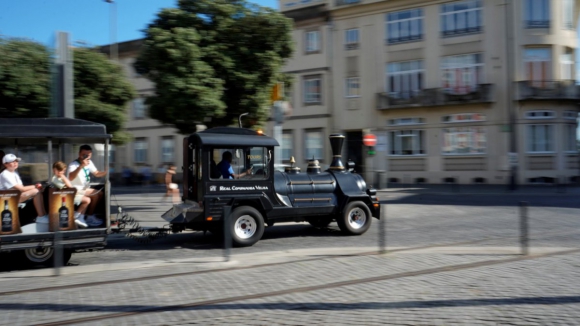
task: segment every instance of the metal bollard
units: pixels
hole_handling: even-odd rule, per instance
[[[522,201],[519,202],[520,214],[520,242],[522,255],[528,255],[529,251],[528,250],[529,243],[528,234],[528,202]]]
[[[231,210],[232,206],[227,205],[223,207],[223,215],[224,237],[224,258],[226,262],[230,260],[231,249],[232,245],[231,227],[230,218]]]
[[[386,247],[386,205],[381,205],[381,215],[379,221],[379,252],[380,254],[384,254],[387,252]]]
[[[62,241],[62,233],[61,231],[58,231],[54,232],[54,239],[53,248],[54,252],[53,256],[54,262],[54,276],[60,276],[60,270],[63,264],[63,249],[61,239]]]

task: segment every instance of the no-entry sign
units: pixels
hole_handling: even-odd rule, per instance
[[[363,138],[363,144],[370,147],[371,146],[375,146],[377,143],[377,137],[373,134],[365,134]]]

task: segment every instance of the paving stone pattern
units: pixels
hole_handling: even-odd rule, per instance
[[[575,324],[580,317],[579,271],[580,253],[460,270],[344,286],[189,308],[173,311],[142,314],[128,317],[88,323],[94,325],[329,325],[437,325],[558,324]],[[293,263],[246,270],[237,270],[144,281],[105,285],[94,288],[78,288],[36,293],[0,296],[0,304],[7,325],[28,325],[156,307],[207,301],[332,283],[482,261],[497,261],[510,257],[503,255],[449,255],[429,253],[395,253],[381,256],[355,256]],[[33,284],[46,284],[51,278],[30,279]],[[70,275],[71,280],[84,276]]]

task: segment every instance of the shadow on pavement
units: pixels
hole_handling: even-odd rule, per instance
[[[242,303],[228,304],[210,304],[191,307],[186,306],[134,305],[123,305],[60,304],[42,303],[38,304],[30,303],[8,303],[0,304],[0,310],[26,310],[30,311],[83,312],[127,312],[170,311],[215,310],[294,310],[299,311],[322,310],[373,310],[427,308],[456,307],[496,306],[515,305],[556,305],[580,303],[580,296],[557,296],[553,297],[530,297],[508,298],[491,298],[444,300],[407,301],[399,302],[365,302],[343,303],[310,302],[298,303],[281,302],[271,303],[258,303],[246,304]]]
[[[579,196],[548,196],[540,194],[517,194],[501,196],[502,195],[478,194],[449,194],[393,192],[389,193],[383,192],[377,195],[383,204],[400,204],[433,205],[431,206],[444,205],[473,206],[489,207],[506,206],[517,207],[521,201],[527,202],[529,206],[542,207],[575,208],[580,208],[580,203]],[[386,199],[381,198],[386,196]]]

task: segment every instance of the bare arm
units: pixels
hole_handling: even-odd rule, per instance
[[[15,185],[14,184],[13,189],[18,190],[21,192],[23,192],[31,190],[36,189],[36,186],[34,185],[25,186],[21,185]]]
[[[102,177],[106,176],[107,172],[106,170],[104,171],[95,171],[93,174],[94,176],[99,178]]]
[[[82,164],[78,166],[76,170],[69,172],[69,177],[68,175],[69,180],[74,180],[78,175],[78,174],[83,168]]]
[[[72,184],[69,179],[66,176],[62,175],[64,176],[60,177],[61,179],[65,184],[67,188],[73,188]]]

